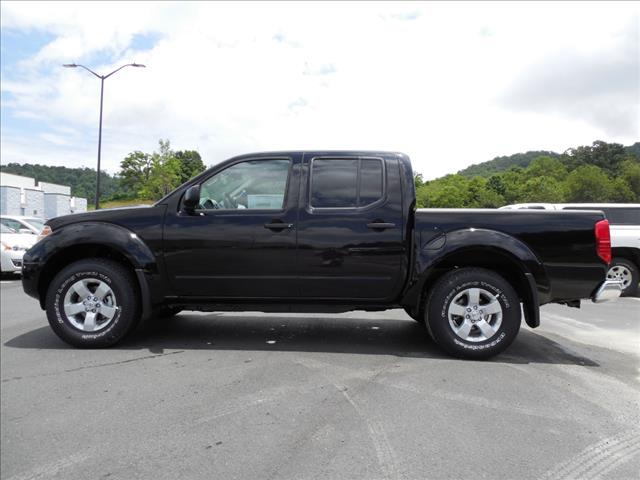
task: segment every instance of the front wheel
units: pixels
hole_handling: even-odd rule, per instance
[[[621,257],[615,257],[612,262],[607,274],[607,279],[620,281],[622,284],[622,289],[621,296],[633,296],[637,294],[640,273],[639,273],[638,268],[633,262]]]
[[[98,258],[92,258],[72,263],[57,274],[49,286],[46,298],[46,311],[49,322],[53,330],[62,340],[71,345],[82,348],[99,348],[111,346],[119,341],[136,325],[140,318],[134,278],[128,270],[117,262]]]
[[[427,327],[431,336],[440,347],[454,356],[470,359],[486,359],[504,351],[515,339],[520,327],[521,317],[519,297],[509,283],[499,275],[489,270],[478,268],[463,268],[449,272],[441,277],[429,293],[427,300]]]

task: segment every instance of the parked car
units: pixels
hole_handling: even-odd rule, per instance
[[[45,221],[41,218],[21,216],[1,215],[0,218],[0,223],[13,230],[20,233],[27,233],[39,235],[43,228]]]
[[[19,273],[22,267],[23,257],[26,250],[36,243],[37,239],[37,235],[22,233],[18,233],[2,223],[0,226],[0,261],[2,273]]]
[[[143,318],[171,315],[183,309],[207,311],[229,310],[323,312],[404,308],[414,319],[425,325],[434,341],[450,354],[466,358],[487,358],[504,350],[515,338],[521,326],[521,304],[525,321],[532,329],[540,324],[539,305],[551,302],[579,306],[581,298],[601,301],[620,296],[621,282],[605,280],[611,253],[608,223],[599,211],[527,211],[416,209],[413,172],[407,155],[383,152],[279,152],[239,156],[219,164],[182,185],[150,207],[99,211],[55,218],[47,222],[46,236],[25,254],[22,283],[26,293],[38,299],[55,333],[68,343],[80,347],[105,347],[117,343]]]
[[[613,258],[607,273],[607,278],[621,281],[623,286],[622,296],[633,296],[638,294],[640,287],[640,204],[592,203],[555,204],[545,203],[525,203],[505,206],[500,209],[535,209],[558,210],[578,210],[591,209],[603,211],[610,224],[612,249]]]

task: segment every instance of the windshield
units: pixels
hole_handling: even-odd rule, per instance
[[[3,224],[0,224],[0,233],[14,233],[16,232]]]
[[[36,218],[28,218],[24,219],[24,222],[34,227],[39,231],[43,230],[44,225],[44,221],[40,219]]]

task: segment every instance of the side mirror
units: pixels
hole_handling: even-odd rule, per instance
[[[184,195],[182,202],[184,211],[192,214],[197,207],[199,203],[200,197],[200,185],[193,185],[187,189]]]
[[[35,233],[31,230],[27,228],[20,228],[18,232],[18,233],[23,234],[33,234]]]

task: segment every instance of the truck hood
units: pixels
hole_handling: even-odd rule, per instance
[[[54,230],[70,224],[82,222],[111,222],[120,214],[125,217],[134,212],[150,208],[150,205],[139,205],[141,206],[127,207],[120,207],[67,215],[57,217],[47,220],[46,224],[50,226]]]

